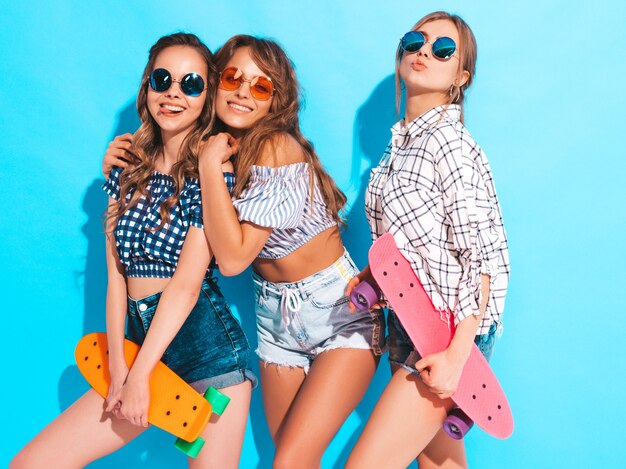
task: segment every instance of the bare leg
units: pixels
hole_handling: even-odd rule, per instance
[[[209,423],[201,435],[205,443],[197,458],[188,458],[190,469],[211,468],[230,469],[239,467],[242,447],[249,410],[252,387],[249,380],[236,385],[221,389],[224,394],[232,399],[222,416],[213,415]]]
[[[29,468],[27,469],[50,468],[53,461],[55,467],[72,468],[78,468],[83,467],[95,460],[111,453],[125,445],[143,432],[146,428],[136,426],[125,420],[120,420],[107,413],[103,412],[104,399],[91,388],[73,404],[47,426],[15,456],[10,465],[11,469]]]
[[[296,367],[280,366],[261,362],[260,367],[262,395],[265,413],[270,433],[275,444],[278,440],[283,422],[306,376],[302,368]]]
[[[464,444],[463,440],[456,440],[447,435],[443,429],[440,429],[434,438],[417,458],[419,469],[432,469],[436,468],[455,469],[468,468]]]
[[[467,468],[466,454],[464,444],[464,440],[455,440],[451,438],[441,428],[434,438],[417,458],[418,467],[421,469],[432,469],[430,468],[448,469]],[[402,367],[392,364],[391,369],[392,375]]]
[[[316,357],[306,378],[284,422],[278,442],[274,464],[274,468],[319,468],[324,451],[345,420],[362,399],[376,370],[378,360],[370,350],[344,349],[335,349],[323,353]]]
[[[453,403],[450,399],[442,400],[428,390],[419,377],[414,375],[403,369],[399,369],[395,372],[380,398],[350,456],[345,468],[405,468],[428,446],[440,429],[441,425]]]

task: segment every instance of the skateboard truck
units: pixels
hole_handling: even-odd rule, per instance
[[[221,416],[231,399],[213,387],[209,387],[205,392],[204,397],[211,405],[213,413],[219,416]],[[191,458],[197,457],[205,442],[203,438],[199,437],[196,440],[189,442],[179,437],[175,443],[175,447]]]

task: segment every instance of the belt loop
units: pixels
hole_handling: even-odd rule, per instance
[[[307,301],[308,300],[310,296],[310,292],[307,290],[302,282],[301,281],[298,285],[298,289],[303,300]]]

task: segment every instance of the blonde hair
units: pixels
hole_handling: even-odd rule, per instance
[[[204,43],[195,35],[186,33],[177,33],[160,38],[150,49],[148,62],[143,72],[140,88],[136,101],[141,123],[132,140],[133,151],[140,161],[126,168],[120,175],[120,194],[108,218],[115,220],[129,208],[135,206],[141,197],[148,197],[147,188],[151,175],[155,168],[157,158],[162,155],[163,147],[160,128],[150,113],[147,104],[149,79],[158,55],[165,49],[175,46],[190,47],[200,53],[207,65],[207,90],[204,104],[199,117],[181,145],[177,162],[172,167],[171,173],[175,184],[175,191],[159,208],[161,223],[153,231],[157,231],[170,221],[170,210],[178,201],[185,182],[185,176],[198,178],[198,148],[203,134],[212,126],[214,113],[213,107],[215,90],[217,85],[217,74],[213,61],[213,55]],[[132,192],[130,200],[126,202],[126,196]]]
[[[424,24],[438,20],[447,20],[452,22],[455,26],[459,35],[459,43],[457,46],[457,50],[459,61],[459,70],[469,72],[469,77],[465,83],[458,87],[453,86],[453,93],[450,94],[446,105],[457,104],[461,107],[461,121],[463,121],[463,104],[465,96],[465,90],[472,84],[475,73],[477,54],[477,45],[473,32],[467,24],[461,17],[442,11],[438,11],[429,14],[420,19],[411,30],[418,31]],[[399,116],[402,90],[401,89],[401,81],[399,73],[399,66],[404,52],[401,46],[398,46],[395,63],[396,105],[396,112]]]
[[[234,160],[236,183],[232,196],[239,197],[250,179],[250,169],[258,160],[267,144],[278,144],[282,134],[289,134],[300,144],[313,171],[311,175],[310,187],[312,197],[315,178],[319,183],[320,190],[330,216],[339,223],[343,223],[339,214],[345,205],[347,199],[330,176],[323,168],[311,142],[304,137],[299,127],[300,91],[293,64],[282,48],[274,41],[247,35],[236,35],[227,41],[215,54],[215,61],[218,71],[222,71],[237,50],[243,47],[249,47],[252,58],[259,68],[270,77],[274,86],[274,93],[269,113],[257,121],[253,127],[247,131],[241,141],[240,149]],[[217,119],[215,131],[225,130],[224,124]]]

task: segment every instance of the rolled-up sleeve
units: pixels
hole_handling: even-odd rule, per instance
[[[481,301],[481,273],[494,277],[499,274],[501,245],[504,240],[498,227],[501,222],[495,194],[491,189],[490,172],[482,167],[486,160],[474,159],[472,155],[481,154],[480,148],[471,148],[469,144],[454,134],[452,128],[433,133],[430,144],[439,177],[439,185],[441,189],[446,220],[450,231],[450,240],[457,252],[462,271],[458,287],[458,300],[453,310],[456,324],[471,315],[478,315]]]

